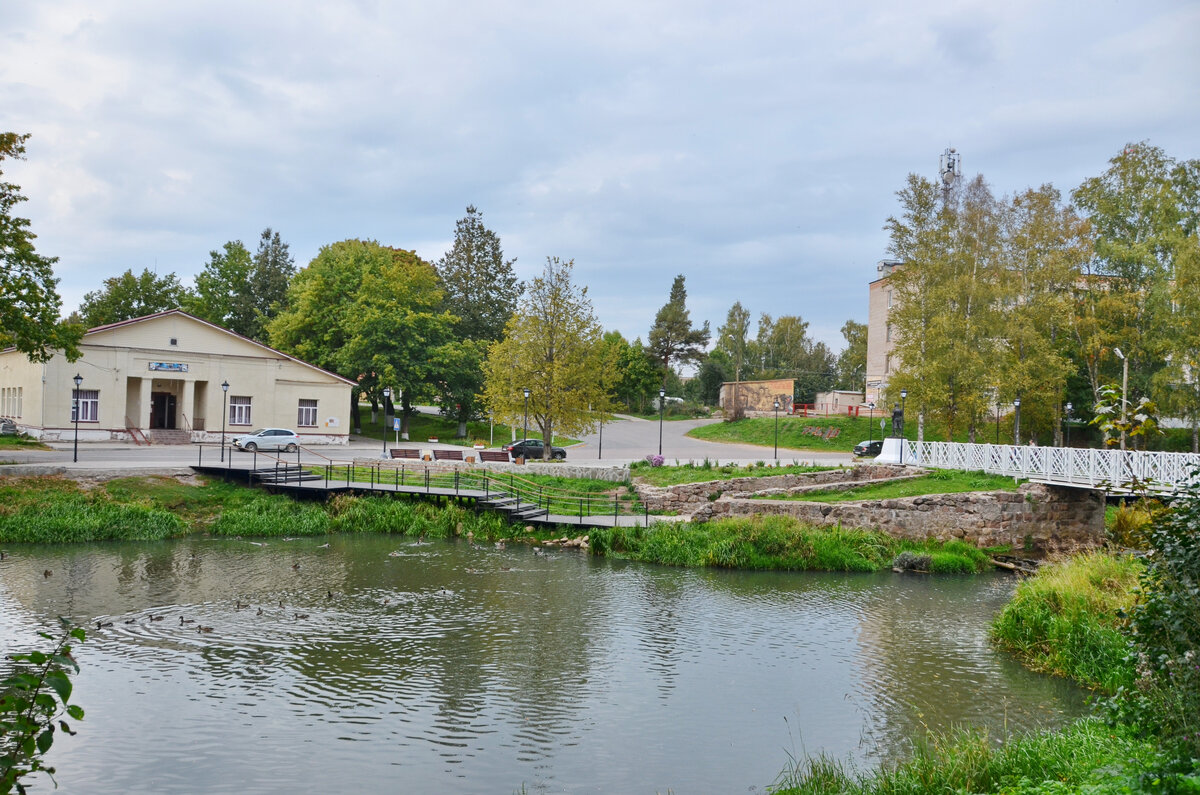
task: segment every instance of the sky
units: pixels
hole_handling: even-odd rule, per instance
[[[867,321],[867,288],[889,243],[882,229],[909,172],[936,179],[939,154],[953,145],[968,177],[981,172],[1000,196],[1050,182],[1065,193],[1101,172],[1126,143],[1148,140],[1179,160],[1200,157],[1200,2],[1180,0],[849,2],[614,0],[610,2],[290,2],[4,0],[0,19],[0,129],[31,134],[25,162],[5,162],[5,178],[21,186],[39,253],[55,257],[65,315],[108,277],[145,268],[191,280],[225,241],[241,240],[253,251],[263,228],[278,230],[301,268],[325,245],[353,237],[411,250],[432,263],[445,253],[467,205],[476,205],[524,280],[540,273],[548,256],[571,259],[604,328],[644,339],[677,274],[685,275],[692,321],[721,325],[735,300],[757,316],[800,315],[814,337],[840,350],[845,320]]]

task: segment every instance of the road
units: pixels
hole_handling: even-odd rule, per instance
[[[88,471],[186,468],[200,461],[201,450],[199,445],[157,446],[136,446],[131,443],[111,442],[79,443],[78,462],[73,462],[72,442],[52,442],[48,451],[0,448],[0,463],[38,465],[69,470]],[[630,417],[622,417],[603,427],[602,447],[600,433],[584,436],[579,444],[568,447],[568,463],[587,466],[608,466],[639,461],[659,450],[659,422]],[[706,457],[710,462],[741,464],[772,460],[773,448],[702,441],[685,436],[690,429],[721,420],[680,420],[662,422],[662,451],[667,463],[702,462]],[[377,457],[382,451],[383,441],[354,436],[348,445],[314,446],[304,451],[301,460],[307,464],[323,462],[326,457],[339,461]],[[852,460],[851,454],[779,449],[779,460],[783,463],[849,464]],[[202,455],[204,464],[216,463],[220,457],[219,446],[204,444]],[[225,456],[240,466],[247,466],[251,454],[225,449]],[[455,448],[449,444],[406,443],[400,446],[427,448],[432,447]]]

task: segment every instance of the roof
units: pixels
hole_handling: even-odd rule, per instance
[[[88,335],[174,315],[178,315],[233,337],[239,339],[273,354],[303,366],[317,371],[334,378],[348,385],[357,386],[356,382],[290,355],[213,323],[197,317],[177,308],[120,321],[95,327],[87,330],[84,335],[84,341]]]

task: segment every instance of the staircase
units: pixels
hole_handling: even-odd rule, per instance
[[[153,429],[148,432],[148,440],[150,444],[167,445],[183,445],[191,443],[190,434],[188,431],[180,429]]]
[[[254,479],[265,486],[291,483],[296,484],[308,481],[317,481],[324,480],[326,476],[303,467],[289,464],[276,467],[260,468],[253,472]]]

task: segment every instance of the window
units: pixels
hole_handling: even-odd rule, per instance
[[[886,341],[891,343],[892,337],[892,327],[889,322],[886,326]]]
[[[251,397],[247,396],[233,396],[229,398],[229,425],[251,425]]]
[[[893,305],[893,290],[889,289],[887,292],[887,307],[890,309]]]
[[[886,356],[885,365],[885,374],[890,373],[892,368],[891,365],[891,360],[892,358],[890,354]]]
[[[72,390],[72,399],[71,422],[98,422],[98,390]]]
[[[9,387],[5,388],[0,388],[0,416],[12,418],[20,418],[22,415],[22,407],[23,387]]]
[[[316,426],[317,422],[317,405],[318,401],[314,399],[299,399],[297,426],[306,427]]]

